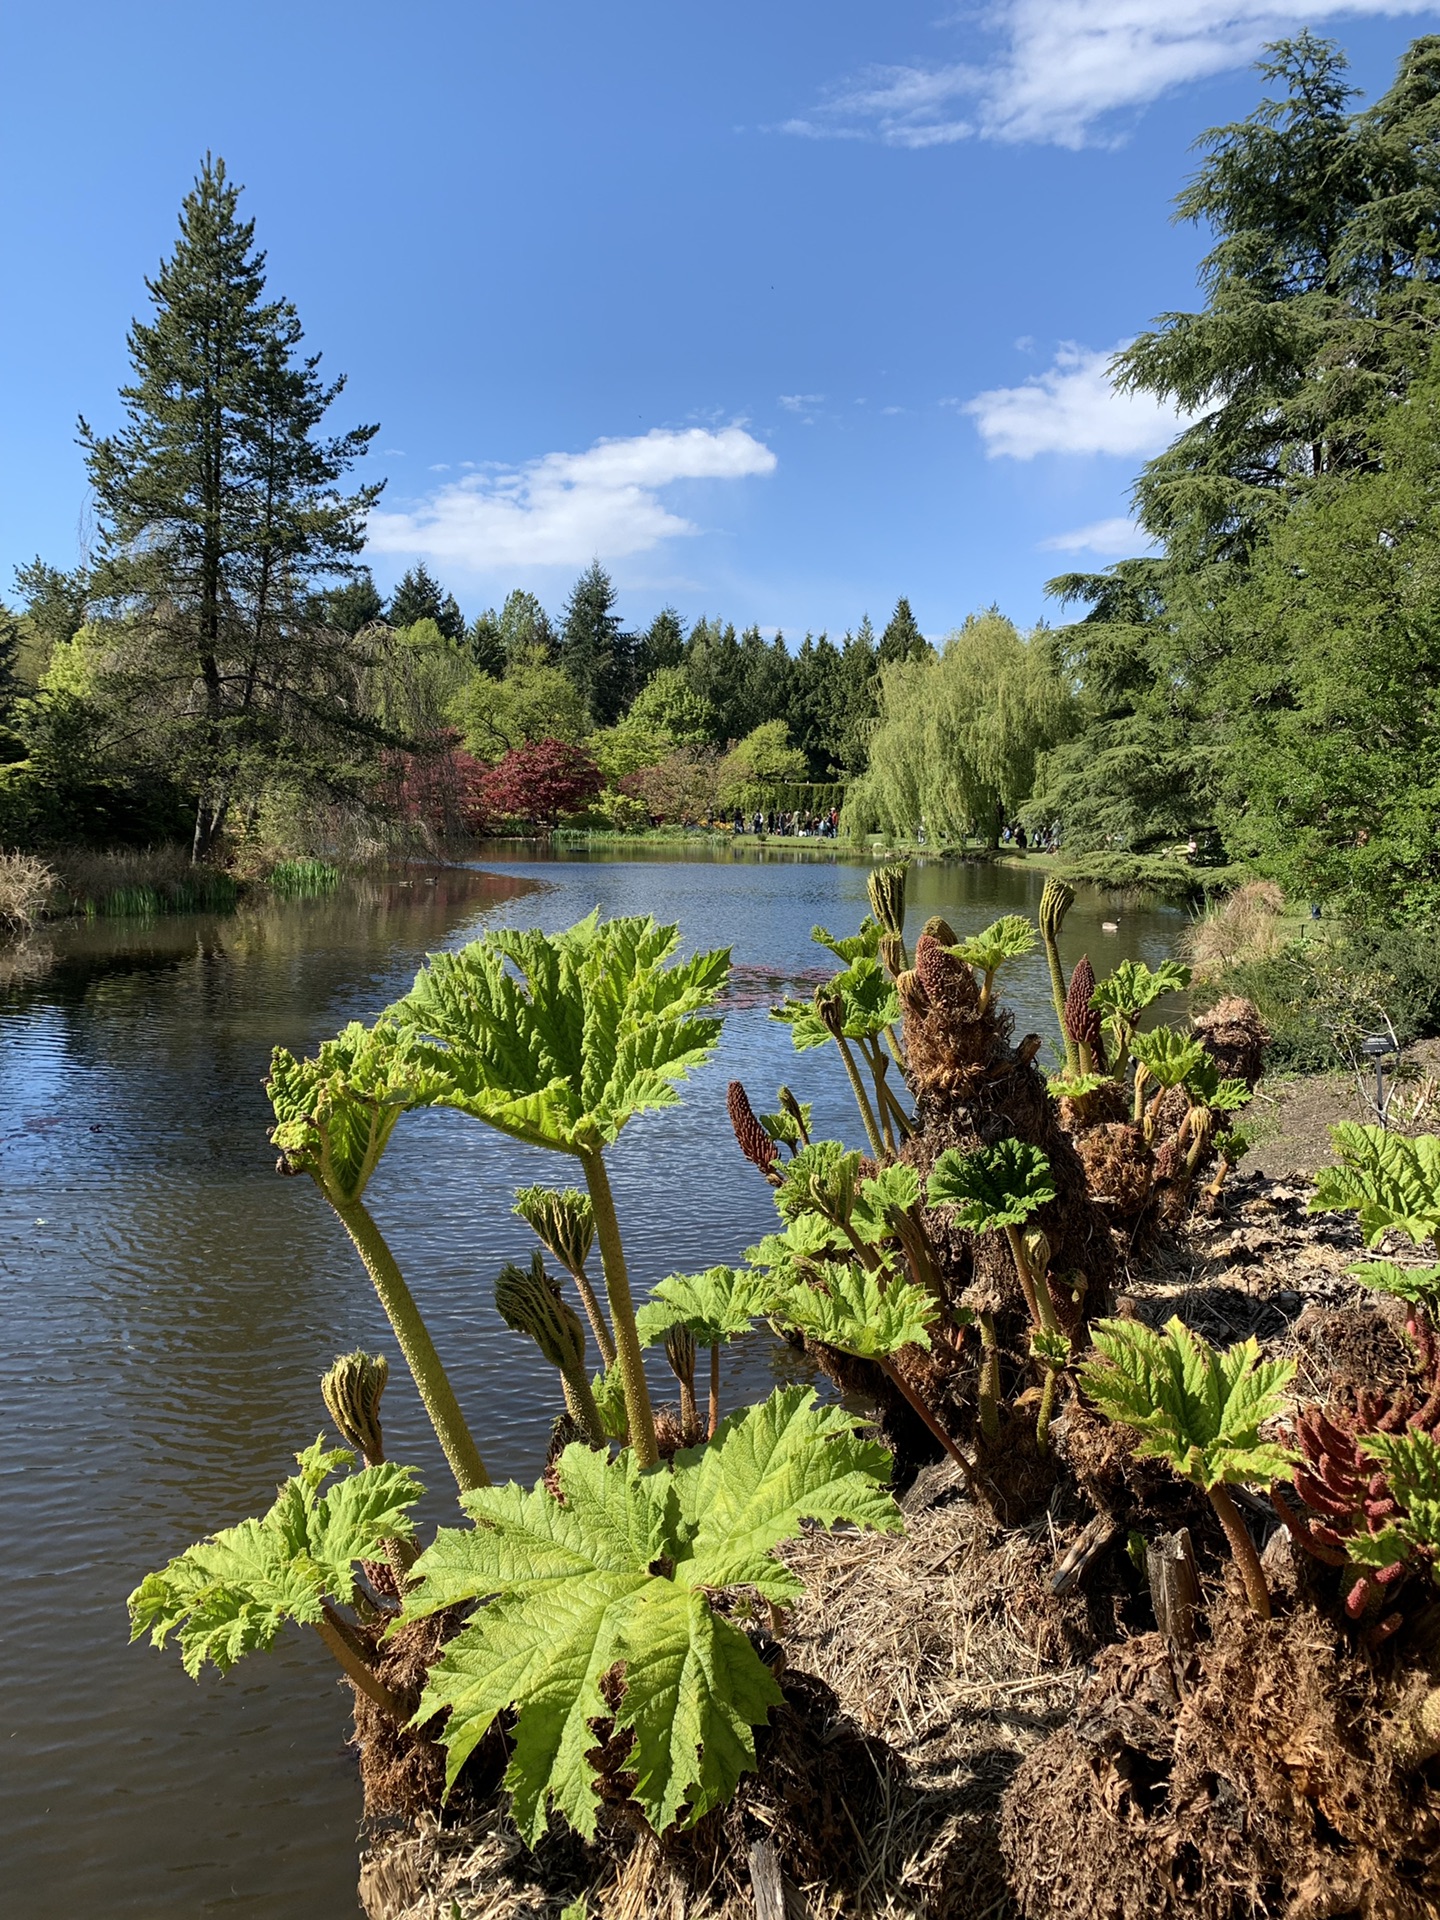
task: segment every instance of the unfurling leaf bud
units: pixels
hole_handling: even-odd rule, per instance
[[[922,932],[922,937],[927,937],[948,948],[957,944],[957,937],[950,923],[940,916],[932,916],[926,920]]]
[[[823,987],[817,987],[813,999],[813,1005],[817,1016],[830,1034],[838,1040],[844,1036],[845,1014],[843,999],[839,993],[829,991]]]
[[[1049,939],[1057,937],[1064,920],[1074,901],[1074,891],[1067,882],[1052,875],[1046,880],[1041,897],[1038,916],[1042,934]]]
[[[903,936],[907,869],[903,862],[874,869],[869,876],[867,886],[870,904],[875,919],[886,933],[898,937]]]
[[[1089,1050],[1090,1064],[1094,1070],[1104,1072],[1105,1066],[1101,1012],[1090,1003],[1097,983],[1088,955],[1082,955],[1073,970],[1066,997],[1064,1013],[1066,1030],[1073,1041]]]
[[[680,1383],[693,1389],[697,1356],[696,1340],[684,1322],[676,1322],[665,1336],[664,1349],[668,1364]]]
[[[592,1243],[594,1228],[592,1204],[588,1194],[576,1189],[559,1191],[537,1186],[516,1191],[513,1211],[522,1218],[549,1251],[573,1274],[582,1273]]]
[[[809,1144],[808,1120],[806,1110],[787,1086],[783,1085],[778,1088],[777,1097],[780,1108],[792,1118],[796,1125],[802,1144]]]
[[[378,1409],[388,1378],[388,1362],[384,1355],[370,1355],[358,1350],[337,1358],[319,1384],[324,1404],[343,1441],[362,1456],[368,1466],[380,1465],[384,1461],[383,1438]]]
[[[508,1263],[495,1281],[495,1306],[508,1326],[533,1338],[547,1360],[564,1374],[584,1371],[585,1339],[583,1325],[544,1270],[542,1255],[536,1250],[529,1272]]]
[[[1048,1236],[1042,1230],[1031,1230],[1024,1235],[1024,1243],[1027,1257],[1032,1273],[1041,1277],[1047,1273],[1050,1265],[1052,1250]]]
[[[743,1084],[737,1080],[729,1083],[727,1094],[727,1107],[736,1139],[744,1156],[770,1179],[778,1153],[777,1146],[767,1133],[754,1112]]]
[[[885,933],[879,943],[879,954],[882,962],[892,979],[898,978],[899,974],[905,970],[907,957],[903,940],[898,934]]]

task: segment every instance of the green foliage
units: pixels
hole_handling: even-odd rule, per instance
[[[1399,1298],[1412,1305],[1423,1308],[1433,1319],[1440,1318],[1440,1266],[1403,1268],[1391,1261],[1359,1262],[1347,1269],[1347,1275],[1365,1285]]]
[[[261,1519],[249,1519],[192,1547],[146,1578],[128,1598],[133,1641],[148,1632],[153,1645],[162,1647],[173,1633],[178,1639],[185,1671],[195,1678],[208,1658],[223,1672],[248,1653],[268,1649],[287,1620],[314,1625],[325,1617],[325,1600],[347,1604],[355,1598],[354,1562],[381,1557],[386,1541],[414,1536],[408,1510],[424,1491],[411,1469],[385,1464],[370,1466],[319,1491],[330,1475],[353,1464],[354,1455],[345,1449],[326,1451],[322,1437],[296,1457],[301,1471],[278,1488],[275,1503]]]
[[[613,1461],[584,1447],[567,1447],[555,1468],[563,1503],[541,1484],[528,1493],[514,1485],[467,1495],[473,1531],[443,1530],[414,1568],[419,1587],[407,1599],[408,1618],[475,1600],[488,1601],[449,1643],[430,1675],[416,1722],[449,1709],[443,1732],[450,1782],[499,1712],[516,1711],[515,1748],[506,1778],[520,1831],[533,1843],[544,1832],[549,1804],[589,1837],[597,1817],[591,1722],[612,1716],[599,1682],[618,1665],[625,1676],[614,1725],[635,1735],[626,1768],[636,1776],[634,1796],[657,1833],[678,1819],[690,1823],[727,1799],[754,1759],[754,1731],[782,1696],[745,1635],[712,1607],[709,1594],[746,1584],[776,1604],[793,1600],[802,1583],[773,1553],[808,1520],[898,1531],[900,1515],[883,1487],[889,1455],[856,1435],[854,1418],[835,1406],[819,1407],[809,1389],[791,1388],[725,1421],[711,1444],[678,1454],[672,1469],[640,1470],[630,1452]]]
[[[1267,1484],[1286,1475],[1296,1456],[1283,1447],[1260,1438],[1260,1427],[1280,1413],[1286,1388],[1295,1371],[1293,1361],[1263,1362],[1253,1336],[1218,1354],[1174,1316],[1160,1333],[1138,1321],[1102,1321],[1092,1331],[1101,1359],[1081,1368],[1081,1387],[1107,1417],[1138,1429],[1143,1436],[1138,1453],[1162,1460],[1206,1491],[1220,1484]]]
[[[834,954],[847,968],[860,959],[876,960],[883,930],[878,921],[868,914],[863,918],[857,934],[850,936],[836,936],[818,924],[811,929],[811,940]]]
[[[1134,1034],[1130,1043],[1130,1049],[1144,1077],[1163,1089],[1179,1086],[1202,1069],[1206,1059],[1206,1051],[1198,1040],[1175,1028],[1158,1027],[1151,1030]]]
[[[927,1289],[897,1277],[878,1274],[856,1263],[819,1262],[813,1269],[813,1279],[793,1285],[776,1299],[772,1311],[775,1319],[844,1352],[863,1358],[884,1358],[906,1345],[931,1346],[929,1330],[940,1312],[939,1303]]]
[[[1110,975],[1098,981],[1091,997],[1091,1005],[1101,1012],[1107,1035],[1113,1040],[1117,1053],[1126,1051],[1143,1012],[1165,993],[1185,990],[1190,985],[1191,969],[1167,958],[1154,971],[1143,963],[1125,960],[1119,963]]]
[[[854,1206],[861,1154],[836,1141],[822,1140],[800,1150],[783,1168],[783,1183],[774,1192],[775,1204],[782,1217],[788,1220],[813,1212],[837,1227],[849,1221]]]
[[[513,1211],[526,1222],[547,1249],[573,1274],[583,1269],[592,1244],[594,1229],[593,1205],[587,1192],[573,1188],[561,1191],[535,1186],[515,1191]]]
[[[627,1437],[628,1419],[623,1374],[618,1362],[613,1364],[602,1374],[593,1375],[591,1382],[591,1390],[602,1427],[606,1437],[621,1442]]]
[[[340,869],[331,863],[317,858],[300,858],[281,861],[271,870],[266,883],[272,892],[282,898],[319,897],[335,891],[344,879]]]
[[[767,1276],[750,1269],[719,1266],[697,1274],[674,1274],[655,1284],[649,1301],[636,1315],[641,1336],[648,1344],[663,1340],[673,1324],[682,1322],[700,1345],[710,1346],[726,1343],[749,1331],[755,1320],[770,1313],[776,1285]]]
[[[758,1115],[761,1126],[774,1142],[798,1148],[803,1142],[803,1136],[808,1136],[811,1122],[812,1102],[796,1102],[797,1112],[784,1107],[776,1113]]]
[[[851,1213],[851,1225],[862,1240],[874,1242],[893,1234],[897,1217],[917,1207],[921,1198],[921,1181],[914,1169],[902,1163],[895,1163],[861,1182]]]
[[[822,990],[826,997],[838,997],[843,1011],[843,1032],[846,1039],[861,1040],[876,1037],[901,1019],[901,1009],[894,985],[885,969],[873,958],[860,954]],[[803,1051],[823,1045],[833,1037],[819,1014],[814,1001],[790,1001],[771,1010],[771,1018],[790,1025],[796,1051]],[[839,954],[840,946],[854,943],[831,941],[828,936],[823,941]],[[815,937],[819,938],[824,931],[817,928]]]
[[[1012,815],[1031,792],[1037,753],[1063,736],[1068,724],[1069,696],[1042,646],[1025,641],[1009,621],[994,611],[973,617],[948,637],[938,658],[921,655],[886,666],[880,674],[880,716],[870,741],[870,768],[848,791],[843,814],[844,829],[852,837],[879,830],[901,845],[914,840],[921,825],[932,842],[963,842],[976,829],[989,844],[997,844],[1001,819]]]
[[[1440,1552],[1440,1445],[1432,1434],[1420,1430],[1397,1434],[1368,1434],[1360,1437],[1359,1446],[1378,1466],[1401,1512],[1372,1539],[1362,1533],[1346,1540],[1347,1554],[1363,1564],[1392,1564],[1418,1553],[1432,1557]],[[1435,1569],[1440,1578],[1440,1562]]]
[[[1356,1211],[1367,1245],[1375,1246],[1389,1230],[1403,1231],[1415,1244],[1435,1240],[1440,1228],[1440,1137],[1425,1134],[1410,1140],[1373,1124],[1343,1123],[1331,1128],[1331,1138],[1340,1157],[1340,1165],[1319,1169],[1308,1211]]]
[[[612,1142],[633,1114],[677,1103],[676,1085],[711,1056],[721,1021],[703,1015],[726,983],[730,953],[721,949],[669,966],[678,945],[678,930],[639,917],[600,921],[598,911],[561,934],[496,930],[457,952],[436,954],[389,1016],[413,1035],[413,1057],[431,1076],[431,1103],[456,1107],[529,1144],[576,1153]]]
[[[335,1039],[321,1043],[315,1059],[298,1060],[282,1047],[274,1050],[267,1088],[277,1121],[270,1138],[294,1169],[310,1173],[326,1194],[344,1204],[360,1199],[400,1115],[433,1099],[439,1083],[418,1065],[404,1037],[382,1020],[373,1029],[351,1021]]]
[[[950,951],[982,973],[987,991],[1001,966],[1011,960],[1023,957],[1035,949],[1037,934],[1032,922],[1022,915],[1007,915],[994,922],[978,935],[957,944]]]
[[[1057,1197],[1048,1159],[1041,1149],[1010,1137],[966,1155],[949,1148],[937,1157],[927,1184],[927,1198],[931,1206],[952,1205],[958,1224],[975,1233],[1020,1226],[1036,1211]]]
[[[1237,1112],[1250,1102],[1253,1096],[1246,1082],[1240,1079],[1222,1076],[1214,1058],[1206,1051],[1203,1056],[1186,1075],[1183,1084],[1196,1102],[1217,1113]]]

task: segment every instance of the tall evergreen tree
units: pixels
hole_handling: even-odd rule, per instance
[[[609,575],[596,558],[577,579],[566,606],[559,642],[559,663],[581,695],[597,725],[614,724],[633,695],[634,638],[623,632],[621,619],[614,613],[617,594]]]
[[[378,430],[368,425],[333,438],[320,437],[320,423],[344,384],[320,381],[317,355],[300,357],[300,321],[289,302],[265,298],[264,255],[255,249],[253,223],[238,218],[239,190],[209,156],[181,210],[179,241],[149,287],[154,318],[135,322],[128,337],[134,380],[120,392],[127,424],[108,437],[79,422],[101,533],[93,597],[104,613],[108,652],[91,662],[134,739],[143,728],[153,754],[196,793],[194,855],[207,855],[242,787],[252,796],[271,774],[320,784],[349,778],[348,753],[361,729],[351,662],[313,615],[313,592],[319,580],[353,573],[378,485],[345,497],[338,483]]]
[[[406,572],[392,596],[386,615],[389,626],[398,629],[407,628],[424,619],[433,621],[443,636],[454,642],[462,641],[466,632],[465,621],[453,594],[443,589],[421,561]]]
[[[322,615],[336,630],[353,636],[367,626],[383,620],[385,604],[368,568],[359,568],[353,578],[325,591],[320,597]]]
[[[658,672],[682,666],[685,654],[685,630],[680,616],[674,608],[667,606],[657,614],[639,638],[636,661],[637,692]]]
[[[911,659],[927,657],[932,651],[914,617],[907,597],[901,595],[889,622],[881,635],[878,650],[878,664],[881,668]]]
[[[471,658],[480,671],[492,678],[498,678],[503,674],[506,664],[506,650],[500,615],[491,607],[482,612],[471,624],[465,636]]]

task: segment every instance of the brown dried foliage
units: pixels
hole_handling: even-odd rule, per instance
[[[1369,1663],[1346,1647],[1333,1624],[1303,1605],[1286,1618],[1262,1623],[1232,1596],[1212,1610],[1213,1639],[1195,1655],[1179,1690],[1170,1647],[1159,1634],[1147,1634],[1104,1650],[1072,1721],[1026,1758],[1006,1796],[1000,1835],[1023,1920],[1249,1920],[1268,1913],[1294,1920],[1426,1920],[1440,1903],[1440,1797],[1421,1774],[1409,1772],[1387,1727],[1385,1693]]]

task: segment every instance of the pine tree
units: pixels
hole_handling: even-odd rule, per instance
[[[596,558],[577,580],[567,603],[559,641],[559,663],[585,701],[593,719],[601,726],[615,723],[633,695],[633,667],[636,644],[613,611],[618,594],[608,574]]]
[[[339,631],[354,636],[365,627],[383,620],[384,602],[368,568],[360,568],[352,579],[325,591],[320,597],[322,613],[327,623]]]
[[[685,632],[681,617],[675,609],[667,606],[656,615],[639,640],[636,663],[637,692],[659,671],[682,666],[685,654]]]
[[[506,664],[506,649],[500,615],[491,607],[479,614],[466,633],[466,644],[475,666],[490,678],[498,679],[504,672]]]
[[[398,629],[408,628],[421,620],[432,620],[445,638],[458,643],[465,637],[466,625],[454,596],[443,589],[422,562],[407,571],[392,596],[386,615],[389,626]]]
[[[908,598],[901,596],[879,642],[878,665],[882,667],[911,659],[925,657],[933,651],[914,618]]]
[[[319,437],[319,425],[344,383],[322,384],[316,355],[300,357],[301,327],[289,302],[265,299],[264,255],[254,248],[254,223],[238,218],[239,190],[209,156],[181,211],[179,241],[149,288],[154,318],[133,323],[128,344],[135,378],[121,393],[127,424],[108,437],[79,422],[102,537],[92,595],[104,616],[109,652],[97,669],[99,684],[133,740],[144,732],[152,758],[189,784],[196,796],[194,857],[207,856],[240,793],[252,802],[270,776],[324,786],[351,779],[350,752],[361,727],[351,662],[313,615],[316,581],[353,573],[378,485],[343,497],[337,484],[378,430],[369,425],[332,439]]]

